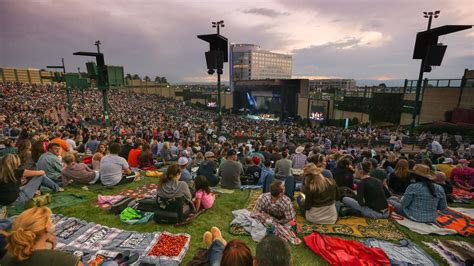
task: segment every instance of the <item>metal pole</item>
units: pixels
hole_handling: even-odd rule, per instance
[[[105,88],[101,88],[102,92],[103,108],[103,114],[105,119],[106,127],[108,127],[110,126],[109,113],[108,100],[107,89]]]
[[[222,122],[221,105],[221,81],[220,72],[218,69],[217,74],[217,87],[218,99],[217,97],[218,103],[218,134],[221,135],[222,126]]]
[[[72,106],[71,93],[71,89],[70,87],[66,87],[67,97],[68,112],[71,113],[72,113]]]
[[[66,73],[65,67],[64,58],[62,58],[62,63],[63,73]]]
[[[422,59],[420,67],[419,76],[417,83],[415,95],[415,105],[413,109],[412,117],[412,121],[410,129],[410,134],[413,136],[415,128],[416,120],[419,110],[419,100],[420,96],[421,84],[423,79],[424,69],[424,59]],[[430,30],[432,21],[432,15],[430,15],[429,18],[428,23],[427,30]]]

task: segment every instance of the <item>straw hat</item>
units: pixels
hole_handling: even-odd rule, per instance
[[[424,177],[430,180],[436,180],[436,176],[431,170],[429,166],[422,164],[416,164],[413,168],[413,169],[409,171],[411,173],[419,176]]]
[[[295,153],[299,154],[303,152],[304,151],[304,147],[302,146],[300,146],[296,148]]]

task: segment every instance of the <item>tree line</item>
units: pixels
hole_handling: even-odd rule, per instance
[[[127,75],[126,73],[125,79],[132,80],[142,80],[140,76],[137,74],[133,74],[128,73]],[[166,77],[155,76],[154,82],[165,84],[168,84]],[[147,81],[147,82],[151,81],[151,78],[149,76],[145,75],[143,78],[143,81]]]

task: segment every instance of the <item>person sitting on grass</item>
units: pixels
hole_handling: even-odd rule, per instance
[[[51,219],[51,210],[46,207],[35,207],[26,210],[17,217],[13,223],[11,232],[1,232],[6,236],[7,242],[7,253],[0,261],[0,265],[8,266],[27,265],[53,265],[76,266],[82,266],[83,264],[77,256],[61,251],[55,250],[57,241],[54,232],[54,228]]]
[[[209,263],[209,265],[214,266],[224,265],[227,266],[253,266],[253,257],[250,249],[243,241],[239,240],[232,240],[227,243],[224,239],[220,230],[216,227],[212,227],[210,231],[206,231],[203,236],[203,241],[207,247],[207,252]]]
[[[144,143],[142,147],[141,153],[139,154],[138,159],[138,167],[141,169],[147,169],[145,170],[155,169],[154,164],[153,155],[151,150],[151,146],[147,143]]]
[[[255,156],[251,158],[251,164],[246,170],[245,175],[251,177],[252,184],[257,184],[260,177],[261,172],[260,161],[260,157],[256,156]]]
[[[200,163],[197,173],[197,175],[202,175],[206,177],[211,187],[212,186],[216,186],[219,182],[219,180],[217,176],[217,165],[215,161],[215,155],[213,152],[209,151],[204,154],[205,159],[204,161]]]
[[[453,192],[453,186],[451,182],[452,181],[449,181],[447,177],[444,173],[440,171],[437,171],[433,174],[435,174],[436,178],[434,181],[434,182],[442,187],[445,193],[446,197],[448,203],[453,203],[454,198],[452,194]]]
[[[40,170],[28,170],[19,168],[21,163],[19,157],[15,154],[6,154],[0,161],[0,205],[6,206],[12,204],[16,205],[23,204],[35,196],[42,185],[51,189],[55,192],[65,191],[46,176],[44,171]]]
[[[292,202],[290,198],[284,194],[285,188],[281,181],[274,181],[270,186],[270,192],[260,195],[252,212],[252,216],[258,218],[262,222],[266,222],[267,219],[270,219],[278,223],[282,224],[286,224],[295,218],[296,214]]]
[[[240,189],[241,184],[240,177],[243,173],[243,167],[241,163],[237,161],[237,154],[235,150],[229,150],[227,153],[226,160],[220,164],[219,169],[219,174],[221,177],[221,185],[223,188],[234,189]]]
[[[453,182],[456,187],[467,191],[474,192],[474,168],[469,167],[469,161],[465,159],[460,159],[457,166],[451,171],[451,175],[450,178]]]
[[[397,162],[395,169],[389,176],[386,182],[386,184],[392,195],[403,195],[405,192],[407,187],[411,184],[411,180],[409,170],[409,163],[406,159],[402,159]]]
[[[383,184],[380,180],[369,175],[372,165],[370,161],[366,161],[360,164],[356,172],[356,176],[360,181],[357,186],[357,200],[349,197],[343,197],[342,201],[346,207],[361,214],[362,216],[370,218],[388,218],[389,214],[388,209],[388,205],[383,188]]]
[[[265,160],[264,165],[262,168],[260,175],[260,177],[257,183],[257,185],[262,186],[264,185],[266,179],[265,178],[270,175],[275,176],[275,172],[271,168],[272,162],[269,160]]]
[[[446,197],[444,189],[439,185],[432,182],[437,179],[435,175],[431,170],[429,166],[422,164],[418,164],[410,171],[416,182],[408,186],[400,202],[390,197],[389,202],[394,206],[396,213],[413,221],[430,223],[435,221],[438,216],[437,210],[447,210],[447,204]]]
[[[59,144],[51,142],[48,145],[48,151],[40,156],[36,165],[39,170],[43,170],[46,174],[47,177],[55,182],[60,183],[61,177],[61,173],[63,166],[60,159],[61,148]]]
[[[100,143],[98,147],[96,153],[93,155],[92,160],[92,164],[93,170],[97,170],[97,172],[100,168],[100,162],[103,157],[107,155],[107,147],[104,143]]]
[[[192,196],[189,187],[186,182],[180,180],[182,173],[180,167],[176,164],[172,164],[174,165],[169,166],[166,173],[165,177],[160,179],[160,183],[157,192],[157,197],[159,197],[167,199],[184,197],[185,200],[190,203],[194,206],[192,203]]]
[[[100,177],[99,171],[95,171],[89,168],[86,164],[82,163],[78,163],[77,164],[75,154],[67,152],[63,157],[63,160],[66,165],[63,169],[61,173],[62,177],[62,184],[65,186],[72,183],[77,184],[82,184],[86,185],[95,183]],[[100,145],[98,149],[100,151]]]
[[[141,142],[137,142],[132,150],[130,150],[129,155],[127,161],[130,167],[134,168],[138,168],[139,166],[138,158],[142,151],[142,148],[143,146]]]
[[[121,184],[130,183],[139,178],[140,172],[135,173],[131,170],[126,160],[118,155],[120,152],[121,145],[118,143],[112,143],[109,147],[110,154],[103,157],[101,161],[100,176],[101,181],[104,186],[113,186]]]
[[[180,181],[183,181],[187,183],[191,181],[192,179],[191,173],[189,172],[187,168],[189,163],[189,160],[185,157],[180,157],[177,162],[181,171],[181,176]]]
[[[338,196],[337,185],[334,179],[325,177],[322,174],[321,169],[317,167],[313,162],[305,166],[305,173],[301,190],[302,194],[297,200],[300,210],[307,221],[316,224],[334,224],[337,220],[338,216],[335,203]]]
[[[196,210],[203,209],[208,209],[212,207],[215,199],[215,194],[211,192],[209,184],[206,177],[204,176],[197,176],[195,180],[195,189],[196,191],[194,200],[193,200]]]
[[[264,237],[257,245],[256,250],[256,254],[253,261],[253,266],[272,266],[276,265],[283,266],[292,266],[292,258],[290,248],[287,242],[281,238],[277,236],[271,234]]]

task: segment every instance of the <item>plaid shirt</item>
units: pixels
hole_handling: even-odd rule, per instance
[[[254,216],[261,216],[261,214],[266,214],[270,216],[277,222],[281,224],[286,224],[291,220],[295,218],[296,214],[292,203],[289,197],[284,195],[275,201],[273,201],[270,193],[263,193],[258,199],[254,208],[253,213]]]
[[[301,153],[302,154],[294,154],[291,156],[292,164],[292,168],[299,169],[303,169],[306,164],[307,160],[307,156],[306,155]]]

